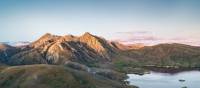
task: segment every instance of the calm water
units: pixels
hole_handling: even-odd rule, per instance
[[[143,76],[132,74],[128,74],[129,78],[129,79],[126,80],[130,82],[130,85],[135,85],[139,87],[140,88],[181,88],[187,86],[187,88],[200,88],[200,71],[187,71],[185,72],[181,72],[176,74],[162,73],[152,72],[149,74],[141,75]],[[179,81],[180,79],[183,80],[181,79],[185,80],[185,82],[181,82]]]

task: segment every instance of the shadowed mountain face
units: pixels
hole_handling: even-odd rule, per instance
[[[19,52],[21,50],[19,48],[13,47],[9,45],[5,44],[0,44],[0,62],[3,63],[7,63],[8,62],[10,57],[15,54]]]

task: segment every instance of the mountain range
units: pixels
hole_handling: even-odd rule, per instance
[[[4,88],[19,88],[16,86],[22,85],[22,88],[34,88],[33,84],[39,82],[33,80],[40,80],[34,78],[34,74],[31,74],[31,70],[27,69],[35,69],[36,72],[42,69],[50,73],[50,78],[42,79],[41,77],[42,82],[47,82],[46,79],[52,80],[56,79],[55,82],[60,79],[57,75],[61,75],[65,74],[64,78],[66,78],[61,80],[66,80],[68,79],[73,80],[72,83],[67,84],[63,86],[64,84],[56,85],[60,87],[49,87],[49,85],[44,85],[44,87],[40,85],[36,88],[99,88],[120,88],[124,86],[123,88],[130,88],[127,86],[125,87],[121,81],[124,77],[120,78],[116,77],[122,72],[126,72],[132,70],[136,67],[150,66],[165,67],[200,67],[200,47],[181,44],[173,43],[175,44],[161,44],[153,46],[147,46],[135,44],[129,45],[125,45],[118,42],[110,41],[87,32],[80,36],[67,35],[63,36],[53,35],[49,33],[45,34],[37,40],[29,44],[21,46],[12,46],[5,44],[0,44],[0,64],[2,67],[0,71],[9,75],[1,78],[2,73],[0,75],[0,79],[4,79],[0,81],[0,86]],[[86,79],[88,85],[90,84],[96,87],[88,87],[78,86],[82,83],[76,82],[78,78]],[[17,78],[13,78],[12,82],[16,84],[9,86],[9,77],[12,77],[14,75],[19,75],[23,78]],[[83,76],[88,76],[91,74],[98,74],[98,75],[92,76],[92,79],[87,79]],[[36,76],[49,75],[44,72],[36,73]],[[31,77],[29,81],[25,82],[18,82],[27,79],[28,81],[28,76],[26,75],[27,73]],[[53,74],[50,69],[55,69],[53,70],[60,72]],[[73,75],[74,73],[79,72],[81,76]],[[103,86],[103,81],[108,83]],[[67,78],[67,74],[73,78]],[[71,84],[77,83],[77,87]],[[98,77],[106,77],[104,79]],[[101,82],[97,85],[96,82]],[[62,81],[65,83],[67,81]]]
[[[75,36],[71,35],[59,36],[48,33],[44,35],[37,40],[27,45],[19,46],[16,47],[3,44],[0,45],[0,61],[6,64],[11,65],[18,65],[41,64],[64,64],[68,62],[77,62],[82,64],[86,64],[86,65],[94,63],[107,63],[115,61],[120,59],[121,60],[135,61],[139,63],[143,63],[146,65],[182,65],[184,62],[184,65],[191,66],[200,66],[198,65],[198,61],[200,58],[200,47],[181,44],[173,43],[175,44],[161,44],[153,46],[134,45],[124,45],[120,43],[111,41],[107,41],[106,39],[93,35],[87,32],[80,36]],[[178,62],[181,61],[183,62]]]

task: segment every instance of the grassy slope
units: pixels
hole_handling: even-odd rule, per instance
[[[142,47],[144,48],[139,49],[135,49],[127,50],[120,52],[113,60],[112,65],[113,63],[113,68],[117,70],[117,71],[129,73],[131,72],[135,73],[142,72],[146,69],[141,69],[142,67],[147,66],[152,66],[166,68],[187,68],[200,67],[200,47],[191,46],[187,45],[179,44],[159,44],[161,45]]]
[[[69,68],[65,66],[47,65],[27,65],[23,66],[18,66],[6,67],[2,67],[0,70],[0,88],[133,88],[131,87],[127,87],[123,86],[120,82],[112,80],[109,79],[99,75],[93,75],[86,72],[76,70]]]
[[[176,44],[161,44],[159,45],[158,45],[150,47],[145,47],[141,49],[137,50],[131,50],[123,52],[124,55],[130,58],[136,60],[134,61],[140,63],[140,65],[148,65],[165,66],[172,66],[189,67],[200,67],[200,49],[199,47],[195,47],[186,45]]]

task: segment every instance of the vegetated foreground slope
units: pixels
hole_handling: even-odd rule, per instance
[[[87,73],[88,72],[72,69],[66,66],[50,65],[46,65],[42,64],[40,65],[29,65],[19,66],[5,67],[1,69],[0,70],[0,87],[3,88],[132,88],[134,87],[129,87],[122,84],[118,81],[109,79],[103,76],[97,74]]]

